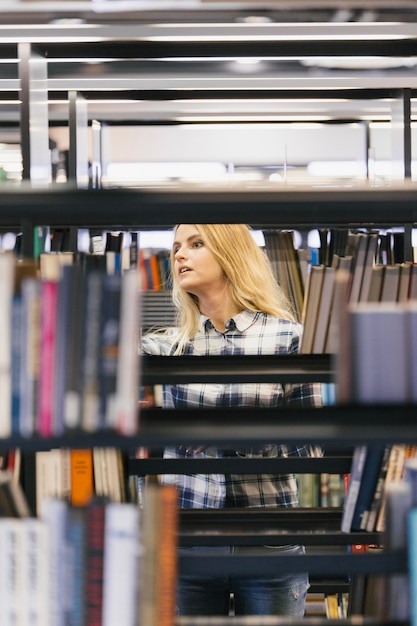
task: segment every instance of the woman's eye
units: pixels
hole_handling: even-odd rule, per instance
[[[202,241],[196,241],[194,242],[193,243],[193,247],[200,247],[204,244],[203,243]]]

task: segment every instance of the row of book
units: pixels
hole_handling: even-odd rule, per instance
[[[109,274],[99,271],[86,271],[78,264],[66,264],[57,278],[39,278],[36,262],[19,260],[11,253],[2,253],[0,257],[0,334],[2,345],[0,360],[0,437],[8,437],[12,434],[49,436],[77,430],[95,431],[103,429],[115,429],[124,434],[132,434],[138,429],[138,389],[139,371],[138,338],[140,319],[140,283],[137,270],[129,270],[119,274]]]
[[[333,620],[338,619],[345,619],[348,615],[348,606],[349,600],[348,593],[344,592],[329,593],[319,592],[309,592],[306,599],[305,616],[307,618],[313,618],[322,617]]]
[[[325,508],[339,508],[343,506],[344,500],[344,491],[345,475],[337,473],[330,473],[312,474],[306,473],[297,475],[299,502],[300,506],[304,508],[314,508],[318,507]]]
[[[128,476],[127,467],[127,456],[121,449],[112,447],[95,447],[91,449],[61,448],[35,452],[35,473],[36,509],[35,514],[39,517],[42,513],[42,504],[46,499],[51,497],[63,499],[75,506],[87,505],[95,497],[102,497],[113,502],[137,502],[135,482],[133,476]]]
[[[380,521],[379,529],[382,533],[383,540],[380,546],[368,545],[369,550],[403,551],[408,565],[405,572],[389,576],[380,576],[376,573],[368,576],[363,575],[357,576],[356,587],[363,587],[363,593],[356,596],[362,598],[362,603],[356,607],[355,612],[372,616],[384,620],[405,620],[414,626],[417,622],[417,459],[415,450],[409,451],[407,446],[393,445],[382,450],[382,460],[379,472],[387,464],[385,483],[382,492],[382,504],[384,514]],[[360,450],[356,453],[352,467],[352,477],[355,477],[357,467],[365,466],[362,472],[362,480],[352,493],[358,491],[357,501],[360,500],[364,482],[369,483],[369,474],[365,472],[367,458],[370,458],[371,448],[365,454]],[[394,465],[394,471],[390,467],[391,460]],[[376,484],[380,484],[380,472]],[[348,491],[347,499],[353,497]],[[395,473],[388,477],[391,471]]]
[[[387,498],[390,486],[404,480],[406,467],[411,459],[417,459],[417,446],[405,444],[392,444],[378,445],[357,445],[354,450],[350,475],[343,513],[341,528],[343,532],[359,531],[378,532],[385,532]]]
[[[45,500],[42,517],[0,518],[0,545],[3,565],[0,569],[0,623],[4,626],[115,626],[131,626],[135,624],[173,626],[175,618],[175,595],[177,571],[176,551],[178,514],[175,489],[171,487],[149,486],[147,505],[142,511],[135,504],[109,502],[101,498],[93,499],[88,506],[73,506],[64,500],[53,498]]]
[[[296,248],[294,231],[264,231],[265,249],[271,261],[277,280],[289,297],[299,320],[305,325],[300,349],[302,353],[338,353],[340,337],[339,331],[342,309],[346,304],[388,302],[405,302],[417,299],[417,265],[413,262],[404,260],[404,232],[396,232],[388,234],[375,231],[349,231],[345,229],[323,229],[319,231],[321,246],[317,251],[310,248]]]

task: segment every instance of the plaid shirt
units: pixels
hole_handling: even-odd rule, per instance
[[[163,482],[177,485],[181,508],[262,507],[298,507],[297,485],[294,474],[273,475],[269,474],[255,475],[192,474],[188,475],[164,475]],[[298,352],[302,328],[300,324],[262,313],[245,310],[226,322],[225,332],[218,332],[206,316],[201,316],[199,333],[187,346],[185,353],[197,356],[211,355],[274,354],[292,354]],[[225,407],[244,406],[275,407],[293,405],[318,407],[322,405],[321,384],[300,384],[284,385],[277,383],[233,383],[229,384],[201,383],[202,384],[166,385],[163,389],[163,406],[167,408]],[[237,456],[258,457],[321,456],[320,447],[307,445],[291,446],[272,443],[257,449],[236,450]],[[171,354],[173,345],[168,335],[143,337],[142,350],[148,354]],[[190,453],[182,446],[165,450],[164,457],[169,458],[182,458],[192,456],[224,457],[223,450],[212,447],[206,448],[200,453]]]

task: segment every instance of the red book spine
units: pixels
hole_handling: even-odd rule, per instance
[[[102,626],[103,588],[104,537],[105,521],[105,503],[102,499],[93,500],[87,508],[87,552],[86,585],[85,593],[86,603],[86,623],[89,626]]]
[[[58,286],[56,281],[48,280],[42,281],[41,290],[40,349],[40,370],[38,408],[38,426],[39,434],[43,436],[51,436],[53,429],[53,406],[54,384],[55,360],[57,300]]]

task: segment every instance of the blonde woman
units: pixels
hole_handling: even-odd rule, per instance
[[[175,227],[171,258],[174,302],[178,309],[178,327],[173,331],[143,337],[144,353],[171,355],[187,354],[191,355],[294,354],[298,351],[302,328],[294,319],[289,303],[275,280],[266,255],[255,242],[248,226],[241,224],[180,224]],[[204,573],[204,565],[201,576],[181,575],[178,588],[178,615],[228,615],[231,594],[233,594],[235,614],[281,615],[302,616],[309,582],[307,574],[278,575],[274,578],[213,576]],[[262,507],[298,507],[297,485],[294,475],[249,475],[195,474],[166,476],[164,480],[177,485],[181,508]],[[163,396],[163,407],[181,409],[204,407],[272,406],[278,408],[285,405],[321,406],[321,385],[311,384],[282,385],[278,382],[274,384],[259,383],[247,384],[203,384],[165,385]],[[170,458],[235,455],[240,456],[316,456],[321,454],[320,449],[308,445],[292,446],[277,443],[244,450],[228,451],[205,447],[192,449],[183,446],[165,450],[164,456]],[[244,553],[248,547],[226,547],[198,548],[198,551]],[[278,550],[289,553],[303,553],[304,547],[292,546],[264,546],[265,551]]]

